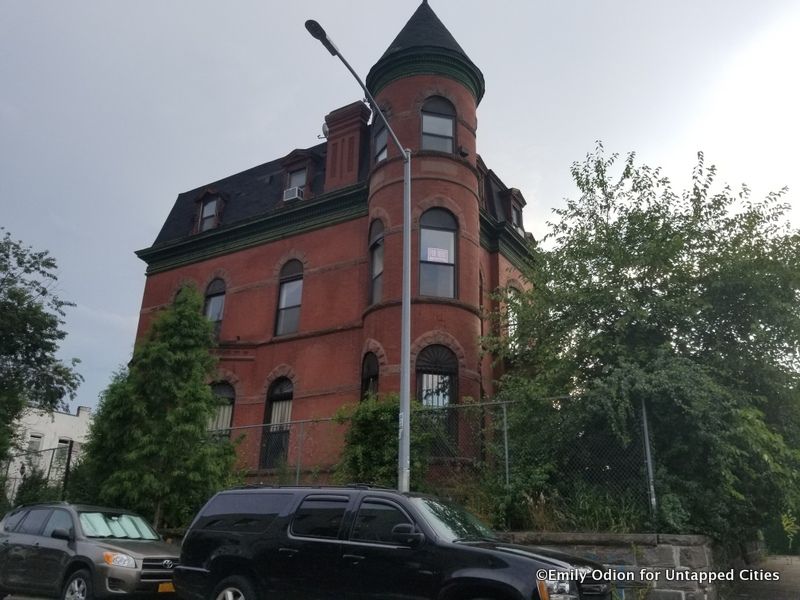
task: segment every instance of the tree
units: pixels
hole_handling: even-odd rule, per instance
[[[356,405],[345,406],[336,415],[337,423],[348,423],[341,457],[336,469],[337,479],[342,483],[357,482],[389,487],[396,486],[398,474],[398,432],[399,398],[397,394],[390,394],[381,398],[369,395]],[[434,443],[445,435],[435,417],[430,416],[432,411],[424,410],[419,402],[414,401],[411,406],[413,427],[411,434],[411,482],[416,491],[422,490]]]
[[[27,405],[51,411],[62,406],[65,398],[73,398],[82,378],[75,370],[76,358],[67,364],[56,358],[60,342],[67,335],[63,329],[65,308],[74,304],[60,299],[57,294],[56,260],[46,251],[36,251],[11,238],[8,232],[1,228],[4,232],[0,245],[0,458],[6,456],[11,444],[14,424]]]
[[[129,369],[116,373],[104,393],[87,442],[81,476],[95,483],[100,501],[153,515],[155,527],[184,525],[211,494],[232,482],[235,451],[230,440],[212,438],[208,432],[209,421],[219,404],[209,385],[217,362],[211,353],[213,342],[212,324],[202,315],[202,299],[196,290],[185,286],[179,293],[173,305],[155,318],[146,336],[136,347]]]
[[[615,179],[618,155],[604,156],[602,145],[581,164],[572,165],[572,174],[581,195],[559,210],[542,245],[532,248],[533,259],[527,273],[531,288],[513,299],[517,326],[512,340],[495,336],[487,344],[515,365],[503,384],[505,398],[524,399],[517,423],[527,431],[547,431],[547,435],[527,435],[527,450],[543,458],[554,480],[570,470],[563,460],[580,450],[591,456],[607,456],[609,448],[629,448],[646,407],[652,431],[660,528],[707,533],[725,541],[744,537],[797,503],[800,432],[800,235],[787,221],[788,206],[781,202],[785,189],[754,202],[746,185],[738,191],[715,185],[716,168],[706,168],[700,153],[689,190],[677,195],[659,170],[637,165],[630,153]]]

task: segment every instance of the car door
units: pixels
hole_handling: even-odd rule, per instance
[[[51,512],[51,508],[36,508],[28,511],[9,538],[8,549],[6,553],[5,578],[4,585],[7,589],[24,593],[39,592],[46,592],[47,588],[43,583],[38,564],[41,537],[40,533]]]
[[[74,523],[71,515],[67,510],[55,508],[52,512],[45,525],[41,535],[35,561],[38,568],[42,586],[49,592],[58,594],[69,561],[74,552],[74,544],[66,540],[53,538],[51,533],[56,529],[62,529],[74,533]]]
[[[275,566],[275,573],[281,574],[279,584],[281,595],[294,600],[316,600],[340,598],[342,593],[340,567],[341,539],[343,524],[350,499],[350,495],[312,493],[303,498],[293,516],[286,535],[278,544],[278,562]]]
[[[14,543],[13,537],[15,529],[23,519],[27,516],[28,510],[19,510],[6,516],[3,522],[3,529],[0,533],[0,587],[9,588],[14,579],[13,567],[16,566],[12,559],[11,549]]]
[[[436,597],[438,576],[432,544],[422,540],[417,543],[402,543],[393,538],[392,529],[398,525],[409,525],[419,532],[413,519],[398,503],[385,498],[365,496],[360,503],[348,539],[343,543],[342,562],[346,591],[345,598],[355,600],[379,599],[388,600],[422,600]]]

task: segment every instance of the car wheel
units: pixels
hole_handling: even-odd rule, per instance
[[[61,600],[93,600],[93,596],[91,575],[89,571],[81,569],[75,572],[68,578],[63,588]]]
[[[235,575],[226,578],[219,582],[210,596],[210,600],[258,600],[258,597],[255,586],[249,578],[243,576]]]

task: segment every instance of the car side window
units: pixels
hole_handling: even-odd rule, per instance
[[[328,538],[337,538],[349,499],[345,496],[310,496],[305,498],[296,512],[291,525],[291,533],[297,536]]]
[[[13,532],[16,527],[20,522],[27,514],[28,511],[24,510],[21,510],[8,516],[5,521],[4,526],[4,531],[9,532]]]
[[[238,532],[262,532],[284,511],[294,497],[291,493],[227,493],[219,494],[206,506],[195,527],[197,529]]]
[[[47,509],[34,509],[30,510],[25,518],[17,528],[17,533],[37,535],[41,532],[43,526],[51,511],[48,507]]]
[[[54,530],[57,529],[63,529],[68,531],[72,531],[74,526],[71,515],[67,511],[59,509],[54,509],[52,514],[48,520],[43,532],[42,535],[46,537],[51,537]]]
[[[399,524],[412,524],[412,522],[400,508],[393,504],[383,501],[368,499],[362,502],[357,514],[350,539],[357,541],[395,543],[392,539],[392,528]]]

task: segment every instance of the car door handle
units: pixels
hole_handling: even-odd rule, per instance
[[[287,555],[290,557],[295,555],[299,552],[297,549],[291,548],[281,547],[278,549],[279,553]]]
[[[350,560],[354,562],[359,562],[365,559],[366,557],[362,555],[350,554],[344,554],[343,557],[345,559]]]

